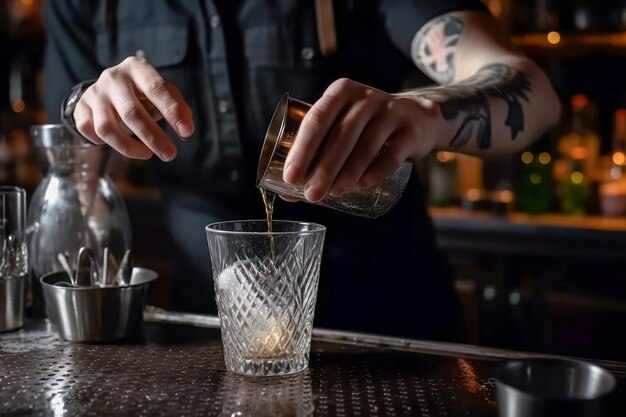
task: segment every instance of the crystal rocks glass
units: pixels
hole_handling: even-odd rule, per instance
[[[316,300],[325,227],[318,224],[288,221],[273,221],[271,235],[264,220],[246,220],[210,224],[206,228],[209,249],[211,258],[217,305],[220,319],[226,367],[233,372],[246,375],[267,376],[292,374],[306,369],[308,365],[312,325]]]

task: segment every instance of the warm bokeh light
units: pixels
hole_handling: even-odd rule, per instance
[[[626,155],[622,152],[615,152],[613,155],[613,160],[614,164],[621,166],[622,166],[626,165]]]
[[[513,194],[511,191],[507,190],[504,190],[499,193],[499,198],[501,202],[506,203],[511,203],[513,200]]]
[[[577,184],[582,184],[584,177],[583,173],[579,171],[574,171],[573,173],[572,171],[570,178],[572,183]]]
[[[571,97],[571,104],[574,110],[580,110],[583,108],[587,106],[589,101],[587,96],[584,94],[576,94]]]
[[[572,148],[570,154],[573,159],[578,160],[582,160],[587,158],[588,152],[586,148],[582,146],[579,146]]]
[[[16,113],[20,113],[24,110],[26,106],[24,101],[20,99],[13,102],[12,102],[11,106],[13,111]]]
[[[548,165],[551,161],[551,157],[549,153],[547,152],[542,152],[539,156],[538,158],[540,163],[543,165]]]
[[[532,153],[530,152],[525,152],[521,154],[521,159],[524,164],[531,164],[534,158]]]
[[[553,31],[552,31],[547,34],[547,38],[548,42],[554,45],[558,44],[561,40],[561,36],[559,32]]]
[[[482,194],[480,190],[475,188],[467,191],[467,199],[471,201],[477,201],[481,199]]]
[[[21,3],[24,5],[31,5],[33,2],[33,0],[21,0]]]
[[[454,153],[442,151],[436,153],[436,157],[439,162],[444,163],[455,159],[455,157]]]

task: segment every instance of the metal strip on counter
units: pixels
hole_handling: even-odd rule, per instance
[[[605,368],[619,375],[626,375],[626,363],[621,362],[591,359],[585,359],[556,355],[517,351],[495,348],[445,342],[425,341],[336,330],[313,328],[312,337],[316,341],[339,343],[405,350],[445,356],[456,356],[460,355],[468,358],[500,360],[535,358],[539,357],[546,358],[555,358],[575,360],[584,360]],[[166,323],[188,325],[215,329],[220,327],[219,318],[215,316],[167,311],[153,306],[147,306],[144,312],[144,318],[146,322]]]

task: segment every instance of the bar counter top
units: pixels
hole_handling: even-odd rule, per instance
[[[42,320],[28,321],[22,330],[0,335],[0,416],[72,416],[76,415],[157,416],[413,416],[497,416],[493,372],[501,360],[539,355],[466,345],[410,340],[319,329],[314,330],[310,366],[306,371],[287,377],[257,378],[244,377],[225,371],[218,318],[167,312],[152,309],[146,312],[144,335],[139,339],[117,344],[75,344],[60,340],[51,325]],[[626,363],[594,361],[613,372],[619,380],[616,410],[626,410]]]

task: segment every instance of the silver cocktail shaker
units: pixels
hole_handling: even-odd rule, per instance
[[[280,101],[271,120],[263,145],[259,162],[256,181],[258,187],[288,197],[303,201],[307,201],[304,195],[305,178],[295,185],[284,182],[282,178],[284,163],[295,139],[301,123],[305,115],[311,107],[311,105],[295,99],[285,94]],[[398,168],[394,174],[384,180],[380,185],[364,190],[352,190],[338,197],[334,197],[329,194],[316,204],[359,216],[369,218],[379,217],[391,209],[402,195],[412,170],[413,165],[411,161],[406,161]]]

